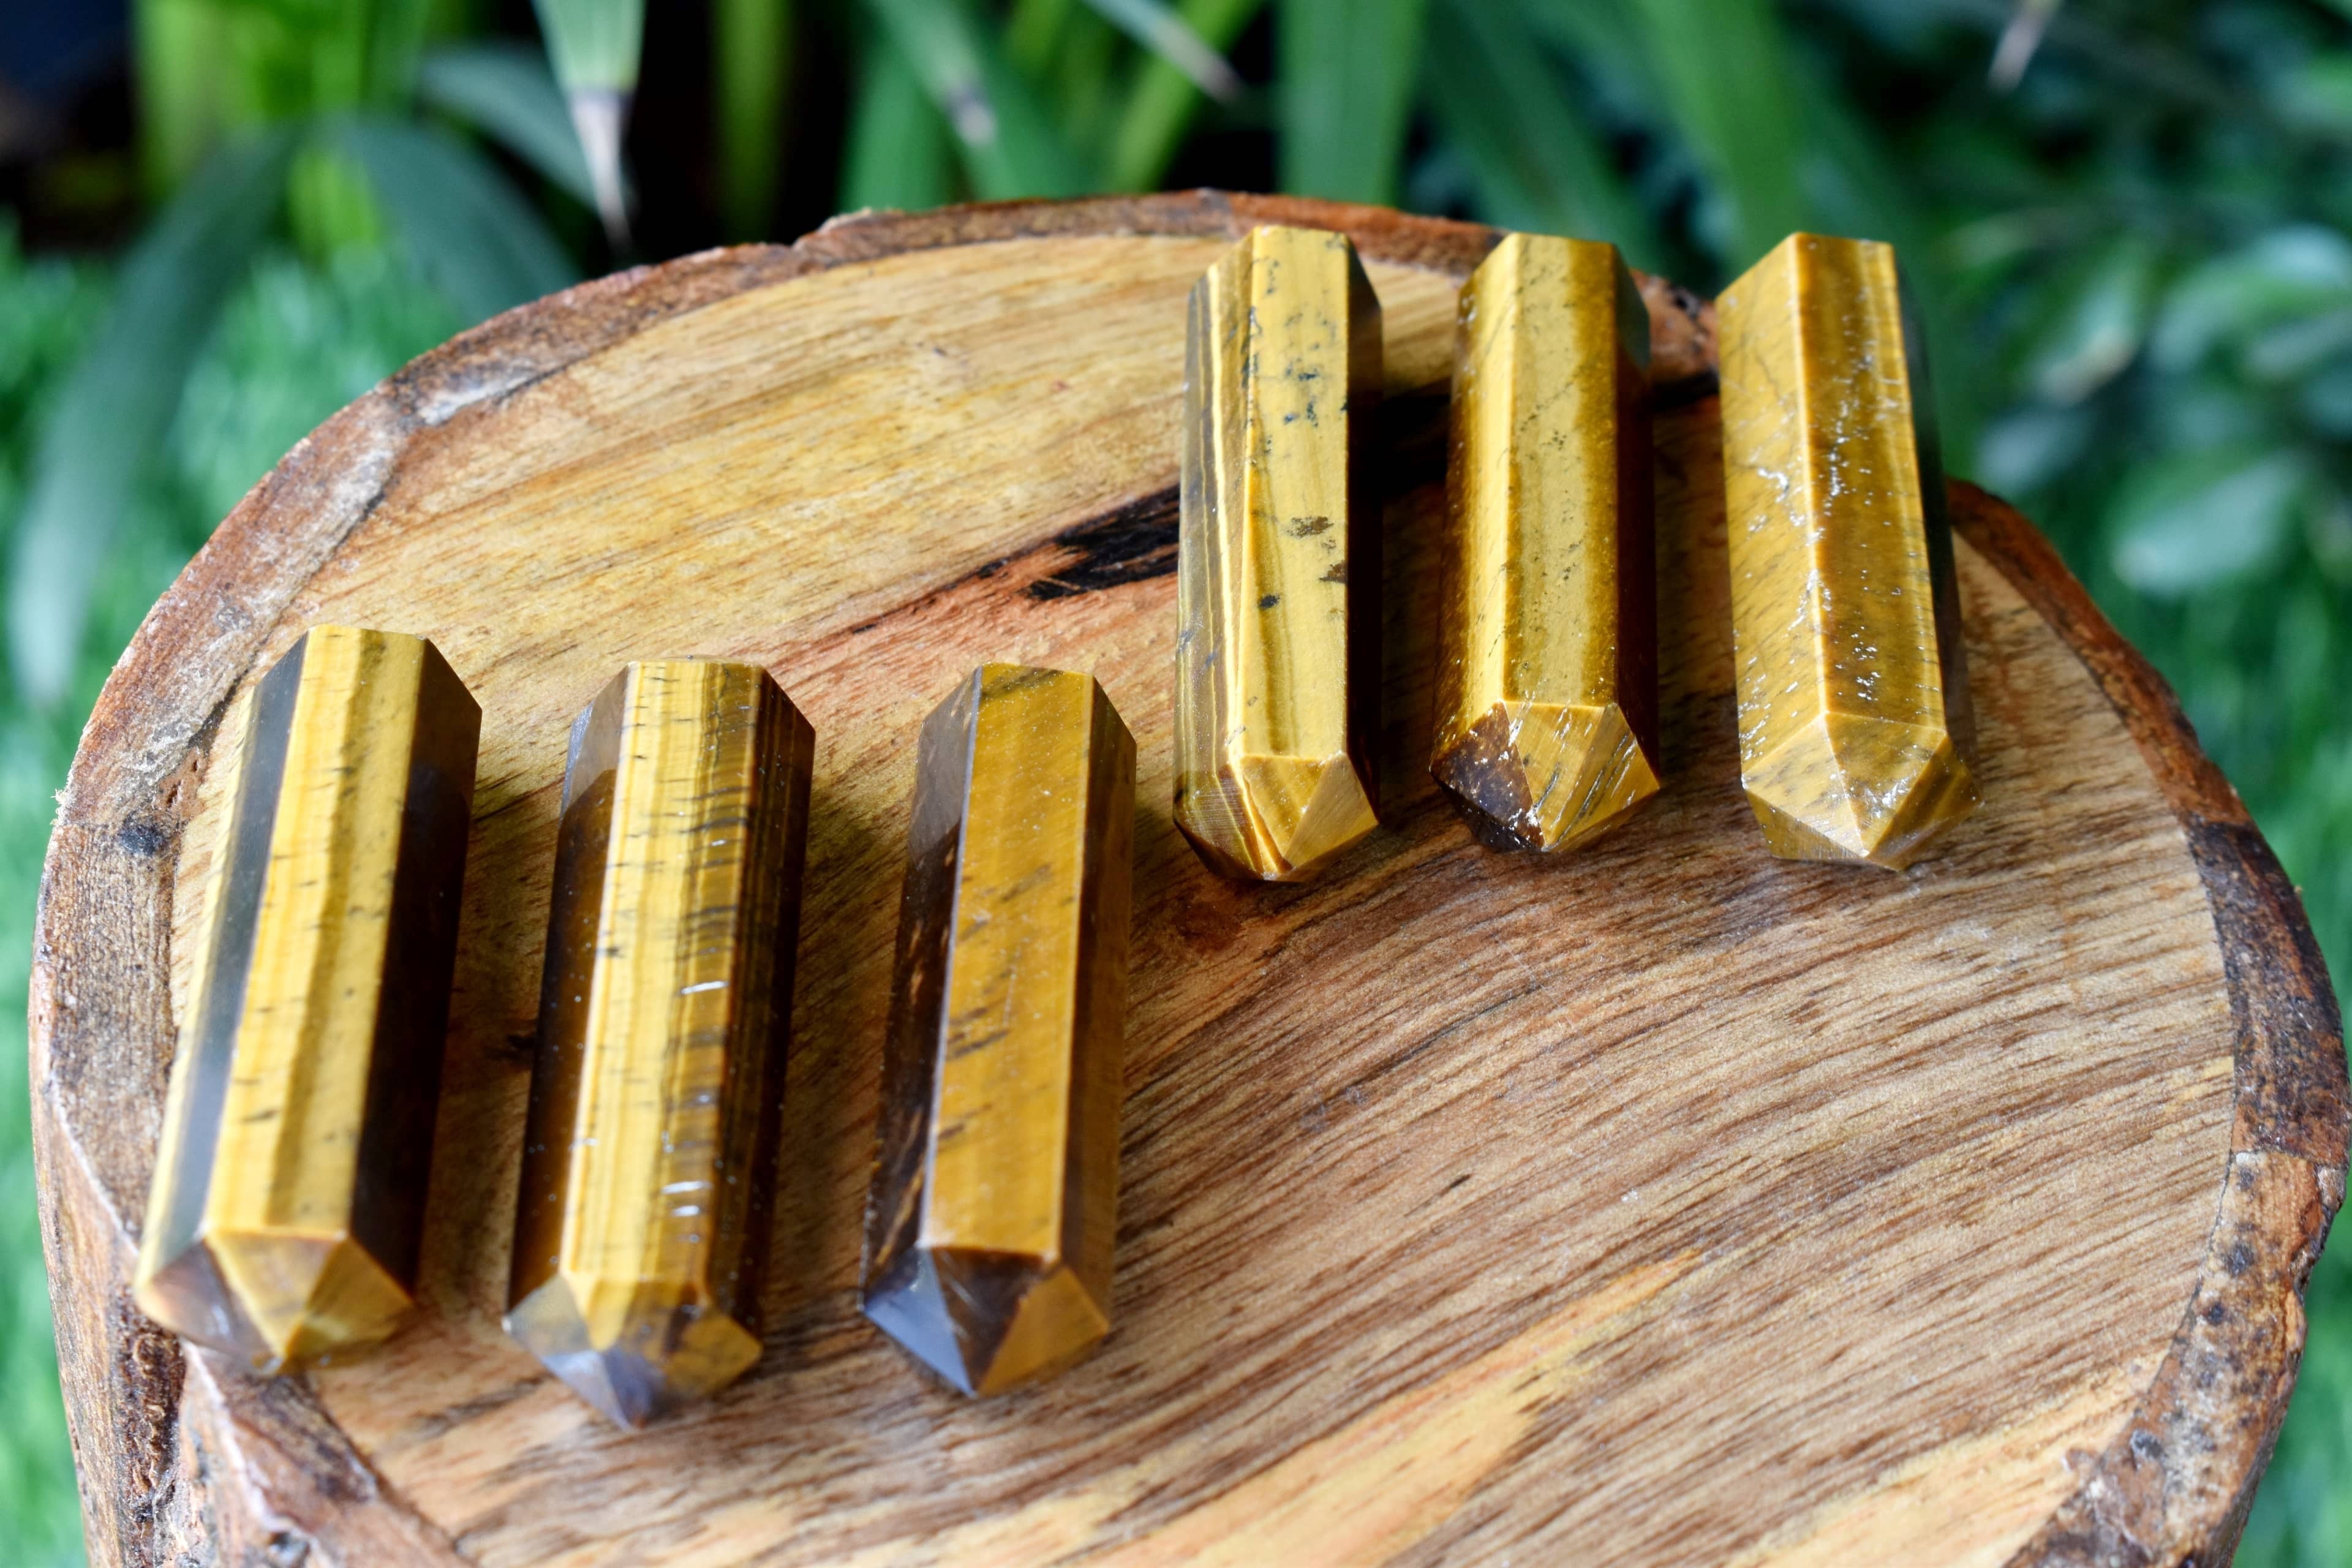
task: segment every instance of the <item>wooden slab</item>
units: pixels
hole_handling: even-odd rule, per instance
[[[2110,631],[2033,530],[1992,497],[1954,487],[1986,805],[1939,856],[1901,876],[1771,859],[1738,789],[1709,311],[1654,279],[1666,787],[1648,810],[1586,853],[1543,864],[1479,849],[1427,783],[1431,563],[1453,291],[1493,233],[1366,209],[1203,195],[848,219],[792,247],[722,251],[583,286],[460,337],[330,421],[252,494],[153,612],[100,701],[64,800],[45,884],[32,1011],[37,1129],[64,1373],[96,1561],[536,1563],[2109,1563],[2213,1561],[2234,1542],[2301,1351],[2300,1287],[2343,1191],[2347,1108],[2338,1015],[2293,891],[2155,675]],[[429,634],[483,704],[482,761],[419,1321],[373,1358],[298,1383],[260,1384],[145,1325],[123,1294],[171,1050],[174,924],[204,893],[205,767],[226,705],[308,623],[327,618]],[[816,726],[819,748],[767,1356],[713,1405],[632,1437],[604,1426],[498,1330],[566,724],[622,660],[688,653],[764,663]],[[1098,1354],[1043,1388],[977,1405],[943,1391],[857,1317],[854,1284],[917,725],[954,679],[986,658],[1095,672],[1137,735],[1140,771],[1117,1331]],[[1169,822],[1176,433],[1186,288],[1234,236],[1267,218],[1349,229],[1386,305],[1390,393],[1388,828],[1311,887],[1243,889],[1209,876]]]

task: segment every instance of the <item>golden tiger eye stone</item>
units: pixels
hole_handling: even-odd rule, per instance
[[[757,1361],[759,1298],[770,1226],[814,745],[812,729],[763,670],[742,664],[678,659],[627,665],[574,723],[566,773],[506,1328],[555,1374],[615,1422],[633,1426],[724,1386]]]
[[[1107,697],[1087,675],[991,664],[974,672],[932,713],[922,731],[886,1058],[877,1164],[867,1205],[864,1304],[866,1315],[935,1373],[966,1394],[986,1394],[1056,1369],[1100,1340],[1109,1327],[1132,848],[1134,742]]]
[[[1782,857],[1905,866],[1973,809],[1978,799],[1967,753],[1972,736],[1949,524],[1922,344],[1890,247],[1874,242],[1794,234],[1723,292],[1717,302],[1729,553],[1744,785],[1770,849]]]
[[[1499,848],[1566,849],[1603,831],[1657,792],[1655,585],[1646,307],[1612,246],[1529,234],[1507,237],[1465,283],[1459,296],[1448,473],[1448,531],[1438,644],[1438,731],[1430,771],[1486,842]]]
[[[239,1355],[265,1373],[325,1362],[387,1338],[411,1309],[448,1009],[479,731],[479,708],[430,642],[415,637],[326,625],[311,628],[257,684],[240,742],[225,751],[231,805],[181,1047],[174,1061],[134,1288],[142,1310],[184,1338]]]
[[[1181,467],[1176,715],[1176,823],[1211,867],[1238,879],[1294,880],[1307,877],[1376,826],[1370,749],[1378,725],[1380,510],[1363,474],[1382,374],[1380,307],[1349,240],[1325,230],[1259,227],[1208,271],[1191,293]]]

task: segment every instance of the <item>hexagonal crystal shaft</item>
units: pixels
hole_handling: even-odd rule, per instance
[[[813,753],[812,729],[762,669],[728,662],[677,660],[627,665],[574,723],[567,764],[506,1328],[552,1372],[613,1420],[630,1426],[726,1385],[758,1358],[758,1307],[771,1215]]]
[[[1306,877],[1375,827],[1370,745],[1378,725],[1380,511],[1362,474],[1381,381],[1381,308],[1347,238],[1326,231],[1273,227],[1256,229],[1196,283],[1190,300],[1179,561],[1180,627],[1176,694],[1176,823],[1212,868],[1240,879],[1292,880]]]
[[[242,737],[223,750],[222,765],[236,769],[195,984],[172,1077],[134,1288],[142,1310],[185,1338],[242,1356],[259,1372],[288,1370],[350,1353],[388,1337],[411,1308],[447,1016],[479,730],[479,709],[431,643],[415,637],[325,625],[314,627],[257,683]]]
[[[885,1068],[877,1161],[868,1202],[864,1298],[866,1314],[939,1376],[967,1394],[988,1394],[1046,1373],[1076,1357],[1108,1331],[1132,843],[1134,742],[1108,700],[1089,676],[992,664],[970,676],[930,716],[922,733]]]
[[[1484,840],[1496,847],[1556,850],[1582,843],[1612,825],[1658,790],[1652,454],[1646,373],[1650,318],[1630,275],[1611,245],[1513,234],[1489,255],[1460,291],[1448,475],[1449,527],[1439,632],[1438,730],[1430,770]]]
[[[1770,848],[1783,857],[1904,866],[1976,805],[1969,757],[1971,727],[1950,532],[1922,343],[1889,246],[1801,233],[1790,237],[1717,300],[1729,553],[1744,784]]]

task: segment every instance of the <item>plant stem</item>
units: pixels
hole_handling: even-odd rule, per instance
[[[1004,26],[1003,46],[1007,59],[1036,82],[1045,82],[1071,16],[1076,0],[1018,0]]]
[[[791,73],[793,17],[791,0],[717,0],[713,16],[713,72],[717,87],[714,104],[724,221],[730,239],[750,240],[764,237],[773,215],[786,131],[785,104]]]
[[[1192,79],[1165,59],[1153,55],[1141,60],[1126,111],[1118,122],[1112,143],[1108,171],[1109,188],[1121,191],[1145,191],[1157,187],[1200,109],[1203,95]],[[1186,22],[1210,45],[1221,50],[1228,48],[1265,6],[1265,0],[1183,0],[1179,9]]]

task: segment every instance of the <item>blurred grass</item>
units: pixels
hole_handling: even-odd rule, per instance
[[[0,1048],[0,1376],[13,1394],[0,1408],[0,1541],[12,1541],[26,1566],[79,1560],[79,1518],[57,1376],[30,1154],[26,1059],[12,1023]],[[13,527],[26,481],[32,435],[65,368],[98,321],[105,292],[98,268],[60,261],[26,262],[11,225],[0,226],[0,518]],[[11,688],[0,692],[0,1016],[24,1016],[33,935],[34,899],[52,816],[51,798],[69,762],[78,721],[26,711]]]
[[[2111,616],[2164,672],[2299,885],[2329,961],[2352,963],[2352,0],[2066,0],[2029,41],[2011,0],[716,0],[694,114],[709,139],[710,178],[667,168],[661,192],[708,187],[709,226],[643,242],[671,249],[753,232],[791,196],[819,210],[1201,182],[1289,188],[1615,240],[1633,260],[1712,289],[1793,225],[1895,240],[1927,312],[1949,466],[2011,497],[2044,527]],[[459,0],[367,0],[392,41],[352,88],[271,69],[251,92],[230,80],[270,42],[345,26],[306,0],[140,0],[147,165],[159,191],[195,170],[226,128],[311,114],[315,135],[261,258],[239,263],[231,300],[187,372],[167,437],[135,478],[63,705],[38,711],[0,690],[0,1007],[22,1016],[34,880],[79,718],[146,605],[243,489],[312,425],[405,359],[502,300],[607,255],[556,256],[533,215],[591,248],[576,202],[594,181],[524,39],[446,47],[482,10]],[[0,1058],[0,1361],[19,1396],[0,1405],[0,1563],[70,1562],[79,1552],[32,1215],[21,1051]],[[2263,1568],[2352,1565],[2352,1244],[2336,1247],[2313,1279],[2304,1378],[2238,1561]],[[37,437],[80,348],[97,339],[120,275],[105,262],[26,258],[0,233],[0,546],[13,547]],[[1222,101],[1198,90],[1198,51],[1155,54],[1133,41],[1175,21],[1232,55],[1244,84]],[[413,76],[425,104],[487,129],[510,154],[503,165],[392,113]],[[542,0],[541,7],[593,19],[631,12],[627,0]],[[1998,38],[2012,76],[1987,80]]]

